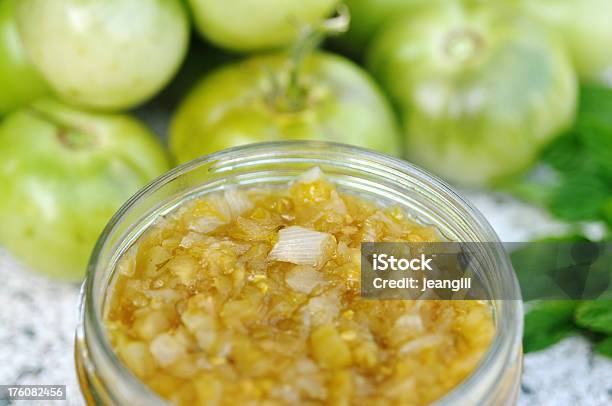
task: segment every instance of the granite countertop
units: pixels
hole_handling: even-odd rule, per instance
[[[67,384],[67,401],[51,403],[58,404],[83,405],[76,378],[73,357],[73,339],[77,318],[77,307],[79,286],[50,280],[31,273],[0,248],[0,380],[0,384]],[[525,359],[520,406],[562,406],[566,405],[601,406],[612,404],[612,361],[593,353],[587,341],[580,337],[572,337],[547,350],[527,355]],[[524,241],[531,236],[559,231],[563,226],[548,219],[544,213],[503,196],[469,191],[466,195],[483,213],[504,241]],[[10,404],[5,400],[0,399],[0,406]],[[20,405],[27,402],[21,401],[14,403]]]

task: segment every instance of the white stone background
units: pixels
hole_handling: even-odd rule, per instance
[[[76,379],[73,357],[73,339],[77,318],[78,285],[57,282],[34,274],[22,266],[5,251],[0,248],[0,384],[67,384],[67,400],[63,402],[55,401],[52,405],[83,405]],[[549,349],[525,356],[522,389],[519,401],[519,406],[599,406],[612,405],[612,361],[594,353],[586,340],[578,336],[567,339]],[[563,226],[552,221],[545,213],[502,195],[479,192],[466,192],[467,197],[480,209],[493,226],[503,241],[523,241],[535,235],[543,235],[561,230]],[[27,405],[26,401],[18,401],[14,405]],[[9,405],[7,401],[0,400],[0,406]]]

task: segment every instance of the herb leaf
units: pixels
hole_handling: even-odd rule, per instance
[[[522,179],[505,185],[505,190],[531,203],[546,207],[558,218],[571,222],[602,220],[612,226],[610,211],[612,192],[612,89],[586,86],[581,89],[579,109],[574,126],[567,132],[559,137],[542,152],[541,163],[553,173],[552,181],[543,182],[533,178],[534,171]]]
[[[525,330],[523,340],[524,352],[529,352],[538,351],[558,342],[576,330],[574,323],[574,313],[579,302],[571,301],[547,301],[534,304],[525,317]]]
[[[608,337],[596,344],[596,351],[601,354],[612,358],[612,337]]]
[[[571,221],[596,220],[602,211],[604,203],[610,195],[607,189],[607,185],[596,177],[588,175],[585,173],[566,179],[562,186],[558,188],[554,194],[550,203],[550,211],[558,218]]]
[[[590,301],[584,302],[576,309],[576,323],[580,326],[595,332],[603,333],[612,335],[612,301],[604,300],[598,301]]]

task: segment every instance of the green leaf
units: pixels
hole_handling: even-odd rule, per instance
[[[612,337],[608,337],[596,344],[596,351],[601,354],[612,358]]]
[[[579,234],[570,234],[566,235],[556,236],[539,239],[524,245],[510,253],[510,258],[521,288],[523,299],[527,301],[539,299],[550,299],[563,297],[567,297],[566,293],[561,288],[552,278],[550,271],[558,269],[563,263],[559,261],[558,245],[551,243],[558,242],[589,242],[587,238]]]
[[[598,219],[602,212],[603,207],[610,195],[606,183],[589,173],[583,173],[566,180],[557,190],[552,198],[550,205],[550,210],[555,216],[568,221],[577,221],[594,220]]]
[[[602,220],[611,225],[609,202],[612,196],[612,89],[596,86],[586,86],[581,89],[579,111],[573,128],[553,141],[542,153],[540,161],[552,169],[557,178],[541,180],[532,175],[538,173],[537,168],[525,177],[506,186],[504,190],[523,200],[548,208],[552,214],[561,219],[570,222],[593,221]]]
[[[612,334],[612,300],[601,300],[597,301],[587,301],[582,303],[576,310],[576,323],[580,326],[595,332],[608,334]]]
[[[576,131],[571,131],[556,139],[542,154],[542,160],[558,171],[563,172],[574,172],[584,164],[585,158],[589,159]]]
[[[601,118],[612,123],[612,117],[610,113],[612,110],[612,89],[601,86],[583,86],[580,92],[579,111],[577,120],[579,124],[584,118],[588,119],[594,117]]]
[[[558,181],[555,179],[543,179],[537,176],[527,176],[523,178],[511,180],[499,185],[499,189],[504,192],[512,195],[522,200],[535,205],[547,207],[558,187]]]
[[[576,330],[574,323],[574,313],[579,302],[571,301],[547,301],[534,304],[525,317],[525,328],[523,340],[524,351],[527,353],[543,349],[558,342]]]
[[[605,126],[597,125],[592,125],[581,130],[580,135],[587,150],[590,158],[592,160],[591,164],[601,173],[607,175],[609,180],[612,170],[612,123]],[[608,183],[608,187],[612,186]]]
[[[603,219],[611,230],[612,228],[612,197],[611,197],[607,199],[602,208],[602,213]],[[612,235],[611,234],[608,238],[612,239]]]

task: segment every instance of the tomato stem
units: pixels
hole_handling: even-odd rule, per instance
[[[317,24],[308,25],[303,28],[300,36],[293,46],[288,67],[288,79],[284,94],[287,104],[285,108],[291,111],[297,111],[303,108],[307,93],[306,89],[301,82],[302,70],[306,59],[320,44],[327,37],[333,35],[338,35],[347,31],[350,23],[350,15],[348,9],[345,5],[339,5],[336,15]]]

